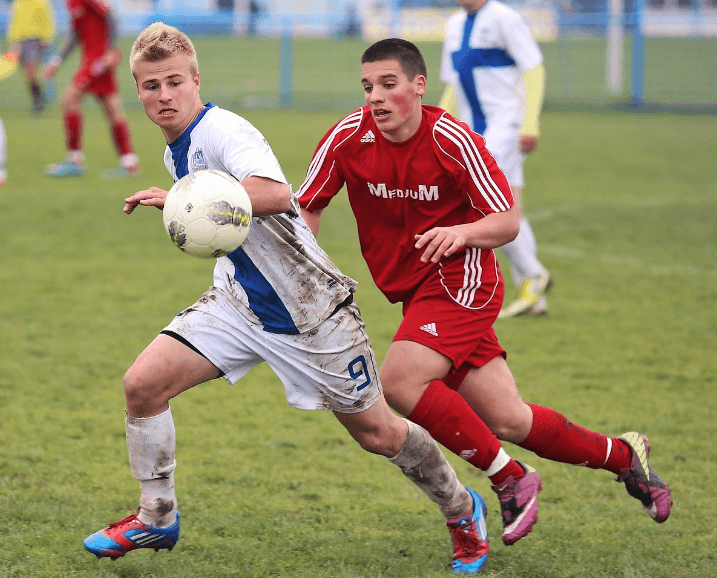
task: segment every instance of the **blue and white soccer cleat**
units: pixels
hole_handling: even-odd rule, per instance
[[[139,164],[131,167],[118,166],[113,168],[105,169],[100,172],[100,178],[103,180],[112,180],[120,178],[138,176],[141,172]]]
[[[480,572],[487,561],[489,549],[489,545],[486,521],[486,507],[483,499],[476,491],[466,487],[473,499],[474,507],[473,513],[454,520],[447,521],[447,525],[454,545],[452,568],[453,573],[470,574],[476,574]]]
[[[83,542],[85,549],[99,558],[108,557],[115,560],[130,551],[141,548],[152,548],[156,551],[163,549],[172,550],[178,541],[180,533],[180,518],[179,511],[177,511],[177,519],[171,526],[164,528],[159,528],[142,523],[135,514],[112,524],[108,527],[89,536]]]
[[[47,176],[58,177],[65,177],[80,176],[85,173],[85,168],[81,165],[66,160],[59,163],[47,165],[45,168],[45,173]]]

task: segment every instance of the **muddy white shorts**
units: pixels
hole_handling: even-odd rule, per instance
[[[336,310],[334,314],[316,328],[297,335],[285,335],[266,332],[261,324],[251,322],[237,310],[238,302],[228,293],[219,287],[211,287],[196,303],[179,314],[165,329],[165,333],[178,335],[223,372],[225,379],[232,385],[265,360],[284,384],[288,405],[301,409],[325,409],[345,413],[356,413],[366,410],[380,398],[381,391],[376,362],[358,307],[352,301]]]

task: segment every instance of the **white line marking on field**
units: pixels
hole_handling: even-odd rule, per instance
[[[590,254],[584,251],[564,246],[552,246],[539,243],[539,251],[549,253],[557,256],[574,259],[593,259],[603,263],[643,270],[655,274],[682,274],[702,276],[717,278],[717,270],[712,270],[696,267],[676,264],[662,265],[650,264],[633,257],[598,254]],[[676,200],[670,197],[648,199],[627,197],[622,199],[620,204],[622,208],[630,207],[634,208],[694,205],[713,205],[716,199],[705,195],[705,197]],[[540,210],[526,214],[527,219],[531,222],[538,222],[551,220],[558,215],[586,211],[586,205],[567,204],[555,209]]]
[[[717,278],[717,271],[676,264],[664,265],[657,265],[646,263],[636,258],[611,255],[597,254],[589,254],[583,251],[568,247],[539,244],[539,252],[544,252],[561,257],[572,259],[592,259],[606,264],[622,266],[647,271],[654,274],[682,274],[702,276]]]
[[[703,196],[690,198],[659,197],[651,198],[634,197],[626,196],[619,199],[616,204],[605,205],[597,203],[582,204],[578,203],[568,203],[562,204],[552,209],[544,209],[526,212],[526,216],[530,222],[538,222],[553,219],[557,214],[584,213],[593,209],[607,208],[612,209],[633,209],[667,207],[673,206],[678,207],[707,205],[711,206],[717,204],[717,189],[714,197],[707,194]]]

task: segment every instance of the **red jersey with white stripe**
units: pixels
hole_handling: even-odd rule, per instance
[[[311,212],[324,209],[345,184],[350,202],[357,221],[361,250],[376,284],[391,302],[405,301],[428,279],[438,275],[441,285],[454,301],[470,309],[481,309],[495,297],[497,288],[502,282],[495,254],[491,249],[466,248],[434,264],[419,261],[424,249],[414,249],[414,236],[437,226],[450,226],[479,220],[488,214],[505,211],[513,205],[513,199],[505,177],[486,148],[482,137],[438,107],[423,105],[421,127],[408,141],[397,143],[386,140],[378,129],[368,107],[363,107],[342,119],[320,141],[308,170],[306,179],[298,192],[300,205]]]
[[[107,17],[110,11],[110,5],[104,0],[66,0],[71,19],[71,24],[81,47],[82,58],[83,64],[92,62],[104,54],[108,48],[109,28]]]

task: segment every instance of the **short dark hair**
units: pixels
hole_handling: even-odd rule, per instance
[[[427,78],[427,70],[424,58],[419,49],[412,43],[406,40],[398,38],[389,38],[378,41],[365,50],[361,58],[361,64],[393,59],[398,60],[404,72],[411,81],[419,74]]]

